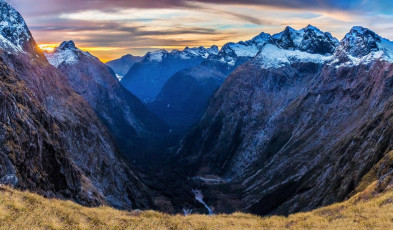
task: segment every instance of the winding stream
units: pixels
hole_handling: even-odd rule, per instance
[[[205,207],[208,211],[209,215],[213,215],[212,209],[204,202],[203,198],[203,194],[201,190],[193,190],[194,196],[195,194],[195,199]]]

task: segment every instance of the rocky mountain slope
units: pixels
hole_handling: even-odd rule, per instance
[[[207,106],[209,98],[221,85],[224,81],[226,76],[222,73],[212,68],[202,65],[180,71],[170,78],[154,101],[147,104],[148,108],[158,117],[167,123],[172,132],[182,137],[190,128],[195,123],[200,119]]]
[[[105,204],[126,209],[159,207],[162,211],[190,213],[190,208],[196,212],[215,213],[241,211],[262,215],[283,214],[305,211],[344,200],[361,191],[370,192],[350,199],[357,201],[362,196],[372,196],[392,189],[392,174],[393,61],[393,43],[362,27],[355,27],[340,41],[312,26],[297,31],[289,27],[273,36],[263,33],[248,41],[227,44],[219,51],[217,47],[206,49],[202,47],[169,52],[161,50],[147,54],[142,61],[133,65],[122,83],[169,123],[169,129],[146,109],[140,100],[121,86],[114,72],[93,56],[77,48],[73,42],[64,42],[52,53],[45,56],[38,48],[22,17],[4,1],[0,1],[0,183],[34,191],[46,196],[69,199],[88,206]],[[173,141],[166,131],[183,133],[201,116],[203,117],[175,149],[173,156],[162,154],[158,157],[144,158],[144,172],[136,175],[121,153],[132,159],[151,150],[146,147],[158,139],[165,142],[164,154]],[[378,206],[388,204],[390,199],[385,198]]]
[[[149,108],[159,117],[168,123],[172,129],[178,132],[182,135],[196,122],[200,119],[207,106],[209,99],[224,81],[226,77],[244,63],[254,58],[266,44],[272,44],[290,50],[296,49],[300,51],[309,51],[313,53],[333,52],[335,48],[338,44],[338,40],[332,37],[330,33],[325,33],[310,25],[303,29],[298,31],[288,27],[281,33],[271,36],[270,34],[262,33],[248,41],[241,41],[237,43],[231,43],[225,44],[217,54],[212,54],[201,64],[177,73],[166,83],[154,102],[148,104]],[[301,40],[291,39],[291,37],[305,37]]]
[[[152,113],[148,111],[142,103],[122,86],[120,84],[112,70],[92,55],[77,48],[73,41],[64,42],[51,53],[45,54],[51,64],[56,67],[67,76],[67,81],[74,91],[83,97],[90,105],[108,128],[122,152],[126,156],[133,162],[133,157],[145,154],[153,144],[152,141],[161,136],[165,136],[168,131],[164,124],[157,119]]]
[[[67,77],[50,64],[37,46],[23,19],[19,13],[4,1],[0,1],[0,58],[0,127],[1,131],[0,140],[0,184],[10,184],[19,188],[32,190],[49,197],[57,197],[74,200],[82,204],[91,206],[106,204],[121,208],[150,208],[154,205],[146,187],[126,164],[113,141],[112,137],[86,101],[72,90],[67,81]]]
[[[192,178],[198,182],[208,200],[206,202],[219,212],[224,211],[243,210],[263,215],[270,214],[286,214],[311,209],[343,200],[359,185],[362,178],[375,165],[389,153],[392,148],[392,134],[393,130],[390,126],[392,111],[391,77],[393,76],[392,47],[393,43],[364,28],[354,27],[339,44],[328,33],[324,33],[310,26],[298,32],[288,27],[284,32],[272,36],[274,41],[265,45],[255,58],[241,66],[229,76],[221,88],[215,93],[203,118],[181,143],[176,156]],[[381,179],[392,176],[388,169],[379,175]]]
[[[143,57],[135,56],[129,54],[124,56],[119,59],[113,60],[106,63],[105,64],[111,68],[112,68],[116,75],[119,80],[123,80],[122,79],[127,73],[134,64],[141,61]]]
[[[153,101],[169,78],[179,71],[188,68],[198,65],[212,54],[219,52],[217,46],[213,46],[207,49],[203,47],[195,48],[187,48],[182,51],[176,50],[169,52],[165,50],[159,50],[147,53],[141,62],[134,64],[127,74],[126,74],[120,83],[144,102],[149,102]]]
[[[209,99],[213,94],[222,84],[227,76],[238,67],[245,62],[255,57],[262,47],[271,40],[271,35],[262,32],[261,34],[248,41],[241,41],[237,43],[229,43],[223,46],[221,50],[216,53],[212,53],[200,64],[187,69],[182,70],[174,74],[165,84],[155,100],[147,104],[149,109],[168,124],[176,135],[183,136],[189,130],[192,125],[199,121],[207,106]]]

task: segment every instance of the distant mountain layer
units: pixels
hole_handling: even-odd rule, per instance
[[[224,81],[226,77],[244,63],[252,59],[267,45],[274,45],[274,47],[284,47],[289,50],[294,49],[314,54],[318,54],[328,52],[332,53],[338,45],[338,40],[334,38],[328,33],[324,33],[318,29],[312,26],[307,27],[298,31],[288,27],[282,32],[272,36],[266,33],[262,33],[248,41],[243,41],[236,43],[229,43],[223,46],[219,52],[210,54],[207,59],[199,65],[180,71],[172,76],[167,82],[155,100],[147,106],[160,118],[168,123],[171,129],[181,135],[188,131],[191,126],[200,119],[207,106],[209,99]],[[324,59],[326,58],[322,55],[314,57]],[[274,52],[274,50],[269,50],[269,52]],[[294,37],[299,39],[290,39]]]
[[[160,50],[147,53],[141,62],[135,63],[121,81],[121,84],[140,99],[145,102],[149,102],[154,100],[164,85],[171,76],[179,71],[199,64],[204,60],[209,57],[209,55],[218,52],[218,46],[214,46],[207,49],[203,47],[195,48],[187,48],[182,51],[176,50],[169,52],[165,50]]]
[[[123,80],[122,79],[127,73],[134,64],[141,61],[142,59],[142,57],[129,55],[125,55],[119,59],[113,60],[106,63],[106,65],[112,68],[119,80]]]

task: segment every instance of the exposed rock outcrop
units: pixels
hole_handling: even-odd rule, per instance
[[[0,140],[0,183],[12,184],[22,189],[28,189],[50,197],[58,197],[74,200],[82,204],[91,206],[106,204],[121,208],[145,208],[152,207],[153,203],[146,187],[131,170],[126,164],[113,141],[112,137],[86,101],[72,90],[67,81],[66,77],[50,64],[35,43],[22,17],[9,5],[5,1],[0,1],[1,14],[0,20],[14,19],[2,23],[0,38],[2,42],[0,49],[1,62],[0,69],[0,127],[1,131]]]
[[[104,64],[97,58],[88,53],[81,50],[76,47],[73,41],[64,42],[51,53],[46,53],[49,62],[56,67],[67,76],[66,80],[75,92],[83,97],[89,104],[107,127],[124,155],[128,157],[131,162],[138,156],[146,154],[150,151],[156,139],[164,136],[169,133],[166,125],[161,122],[149,111],[145,107],[135,96],[128,91],[120,84],[112,70]]]
[[[205,196],[211,198],[206,203],[212,205],[218,212],[223,211],[243,210],[263,215],[270,214],[286,214],[311,209],[343,200],[353,191],[366,173],[392,149],[392,138],[393,131],[391,127],[392,107],[391,81],[393,66],[391,59],[391,42],[377,37],[373,32],[356,26],[341,42],[335,50],[327,49],[325,42],[318,42],[306,46],[312,50],[290,45],[286,46],[275,43],[266,45],[254,59],[239,68],[229,76],[224,84],[213,97],[209,106],[198,126],[189,133],[180,146],[176,157],[180,158],[184,168],[189,169],[189,177],[196,177],[203,182]],[[294,40],[286,40],[285,44],[293,44]],[[302,40],[297,40],[298,44],[304,44]],[[358,46],[366,41],[365,46]],[[369,38],[374,38],[375,43]]]

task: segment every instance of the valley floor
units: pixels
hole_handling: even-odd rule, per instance
[[[81,206],[70,201],[47,199],[32,193],[19,191],[6,187],[0,187],[0,229],[128,229],[358,229],[393,229],[393,190],[373,197],[372,192],[364,192],[353,197],[347,201],[304,213],[300,213],[284,217],[275,216],[263,218],[247,214],[237,213],[230,215],[218,215],[214,216],[194,215],[187,216],[162,214],[154,211],[134,212],[119,211],[109,207],[89,208]]]

